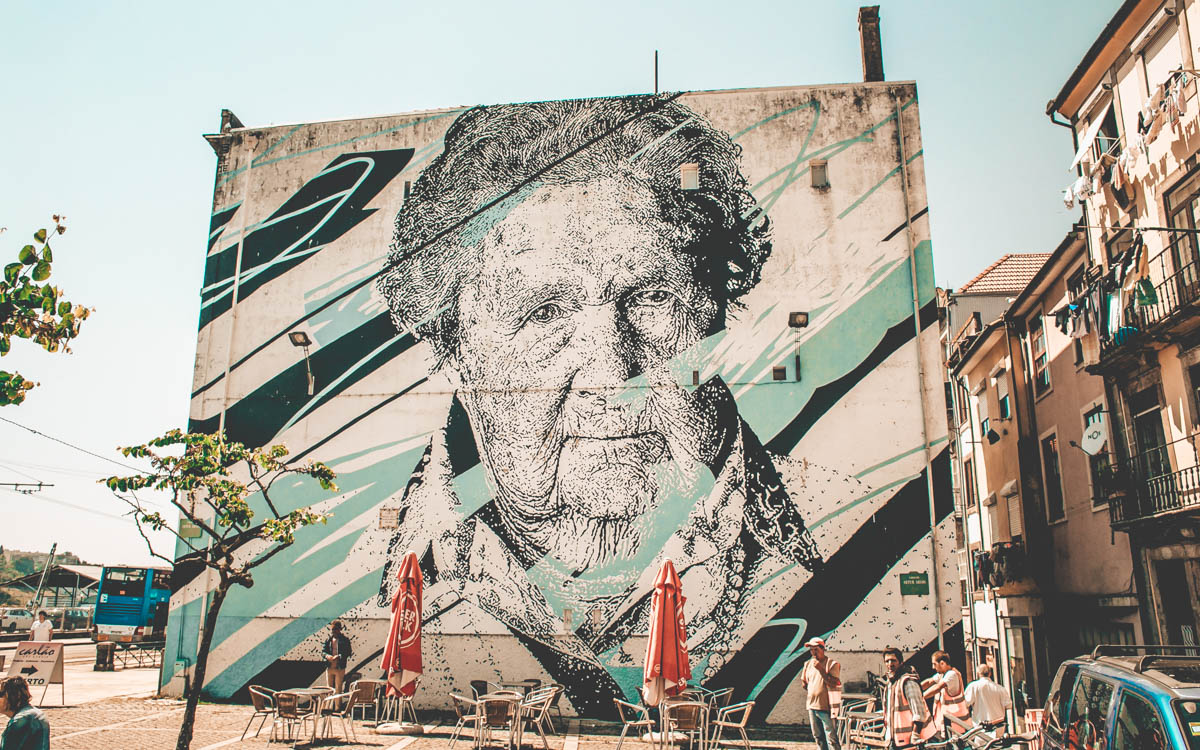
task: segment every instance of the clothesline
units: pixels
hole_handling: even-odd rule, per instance
[[[1077,228],[1092,229],[1111,230],[1158,231],[1178,232],[1194,234],[1200,234],[1200,229],[1191,228],[1175,227],[1139,226],[1117,227],[1110,227],[1095,225],[1088,225],[1076,224],[1072,226]]]

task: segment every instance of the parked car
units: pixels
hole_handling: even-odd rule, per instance
[[[0,609],[0,631],[11,633],[19,631],[28,631],[32,625],[34,618],[34,614],[26,608],[6,608]]]
[[[1068,660],[1060,666],[1052,684],[1043,717],[1042,734],[1045,748],[1060,750],[1084,750],[1088,748],[1112,750],[1200,750],[1200,648],[1183,646],[1097,646],[1091,655]]]

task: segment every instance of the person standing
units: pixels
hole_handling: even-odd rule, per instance
[[[32,623],[30,631],[30,640],[36,642],[48,642],[52,640],[53,634],[53,625],[49,620],[45,610],[40,610],[37,614],[37,619]]]
[[[1002,729],[1006,727],[1006,711],[1013,705],[1007,690],[993,680],[993,669],[985,664],[978,668],[978,679],[967,685],[964,692],[965,702],[969,707],[973,719],[989,730]]]
[[[804,645],[810,650],[811,656],[803,669],[803,682],[807,691],[807,707],[809,714],[811,730],[819,750],[840,750],[840,745],[832,718],[832,713],[836,703],[841,702],[831,700],[831,692],[840,696],[841,687],[840,674],[840,664],[826,655],[826,643],[820,638],[812,638]]]
[[[327,662],[327,684],[337,693],[341,693],[344,682],[348,658],[351,652],[350,642],[343,632],[343,626],[340,620],[334,620],[331,624],[331,636],[324,642],[323,653]]]
[[[949,721],[945,716],[952,716],[966,724],[971,724],[971,719],[964,697],[964,683],[961,673],[951,665],[949,655],[944,651],[936,651],[932,656],[932,666],[935,671],[935,675],[921,682],[921,687],[925,690],[924,698],[934,698],[933,723],[937,731],[941,731],[944,725],[949,725],[954,732],[962,732],[961,728]]]
[[[5,714],[10,718],[0,738],[0,750],[49,750],[50,727],[44,712],[32,706],[30,692],[25,679],[20,676],[13,676],[0,680],[0,712]]]
[[[904,655],[896,648],[888,648],[883,651],[887,682],[884,705],[885,739],[889,747],[897,748],[920,745],[935,735],[936,729],[924,698],[920,684],[914,674],[900,671]]]

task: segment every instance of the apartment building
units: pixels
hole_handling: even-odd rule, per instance
[[[1200,127],[1195,64],[1200,28],[1200,4],[1194,0],[1125,1],[1046,109],[1053,122],[1071,128],[1076,150],[1069,177],[1063,200],[1081,206],[1088,256],[1070,291],[1069,327],[1083,325],[1096,340],[1095,361],[1086,369],[1102,377],[1106,393],[1094,433],[1111,444],[1112,463],[1095,467],[1088,479],[1099,487],[1092,509],[1107,508],[1111,530],[1130,547],[1133,582],[1125,590],[1138,593],[1141,623],[1133,623],[1134,636],[1150,642],[1196,644],[1200,576],[1200,473],[1195,432],[1200,421],[1200,285],[1197,204],[1200,199]],[[1052,518],[1058,509],[1048,499],[1047,516]],[[1066,528],[1076,522],[1067,513]]]

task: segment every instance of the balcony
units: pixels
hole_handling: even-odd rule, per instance
[[[1107,470],[1101,475],[1101,485],[1109,500],[1110,522],[1115,528],[1136,522],[1192,508],[1200,509],[1200,456],[1197,450],[1197,436],[1190,436],[1137,455],[1130,461]]]
[[[1151,295],[1129,294],[1122,311],[1121,325],[1113,329],[1113,335],[1101,340],[1101,370],[1126,365],[1126,355],[1135,355],[1151,341],[1169,341],[1174,337],[1188,332],[1200,325],[1200,315],[1196,314],[1200,301],[1200,250],[1197,246],[1197,236],[1190,234],[1180,234],[1172,239],[1165,249],[1150,259],[1148,278],[1155,292]]]

